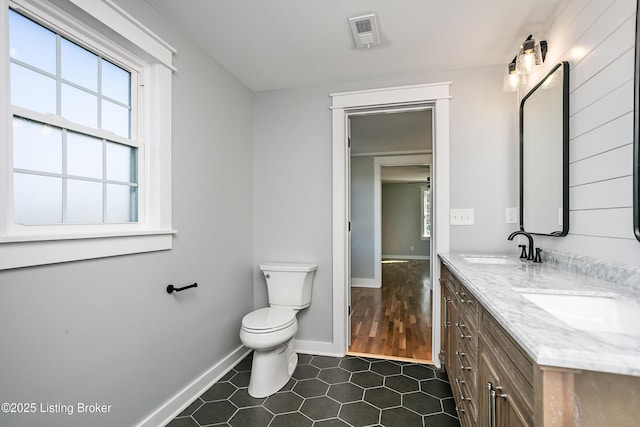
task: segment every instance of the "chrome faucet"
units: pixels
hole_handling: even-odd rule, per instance
[[[534,255],[534,250],[535,252],[533,237],[528,233],[524,231],[520,230],[519,230],[512,233],[508,236],[508,240],[513,240],[513,238],[517,235],[522,235],[526,237],[527,237],[529,243],[528,256],[527,255],[525,259],[533,261],[535,260]],[[525,258],[522,256],[521,254],[521,258]],[[523,253],[524,255],[524,251],[523,249]]]

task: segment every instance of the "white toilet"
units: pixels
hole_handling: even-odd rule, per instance
[[[239,338],[246,347],[254,350],[248,393],[253,397],[261,398],[275,393],[287,383],[296,367],[298,358],[293,348],[293,339],[298,329],[296,315],[298,311],[309,306],[311,301],[311,294],[314,274],[317,268],[317,264],[287,263],[270,262],[261,264],[260,267],[266,279],[270,307],[258,309],[244,316]]]

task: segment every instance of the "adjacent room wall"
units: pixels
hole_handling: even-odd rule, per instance
[[[253,308],[252,210],[253,206],[253,94],[193,43],[175,30],[170,20],[159,16],[146,2],[117,0],[121,6],[178,50],[174,63],[177,68],[173,82],[173,224],[177,230],[171,251],[76,262],[0,272],[0,367],[0,385],[3,401],[72,404],[79,402],[112,405],[107,414],[36,414],[0,415],[0,425],[16,427],[27,426],[67,427],[136,425],[197,378],[241,346],[238,334],[242,317]],[[169,296],[164,290],[168,284],[184,285],[197,282],[198,288]]]
[[[549,48],[545,69],[538,74],[538,80],[557,62],[564,60],[570,62],[570,219],[569,236],[562,238],[538,237],[535,242],[541,247],[564,251],[640,266],[640,243],[634,238],[632,190],[634,59],[636,0],[603,0],[599,1],[571,0],[547,33]]]
[[[361,279],[375,279],[375,245],[374,196],[374,160],[372,156],[353,156],[351,162],[351,277]]]
[[[411,183],[382,183],[382,258],[390,257],[403,259],[420,257],[425,258],[430,255],[430,241],[421,239],[422,229],[422,192],[427,184]]]
[[[451,249],[481,252],[517,252],[517,247],[505,239],[516,227],[505,223],[505,207],[517,206],[516,194],[517,176],[517,147],[514,109],[516,101],[514,94],[502,92],[503,66],[493,66],[380,79],[263,92],[256,94],[255,106],[254,193],[254,254],[256,263],[264,259],[317,262],[319,266],[314,282],[311,307],[298,314],[299,326],[298,339],[320,344],[314,348],[330,348],[327,344],[332,342],[332,237],[332,182],[330,93],[424,83],[451,81],[450,143],[451,208],[475,208],[476,226],[451,227]],[[255,307],[267,306],[266,285],[257,273],[254,277]]]

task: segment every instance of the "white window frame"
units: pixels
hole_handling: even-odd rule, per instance
[[[175,50],[110,0],[69,0],[64,10],[44,0],[1,0],[0,20],[3,29],[0,35],[0,54],[3,62],[0,68],[0,111],[0,120],[5,120],[5,132],[0,135],[0,207],[0,245],[0,270],[37,265],[161,250],[171,249],[173,234],[171,212],[171,83]],[[13,223],[13,147],[11,122],[14,114],[22,116],[24,112],[9,104],[10,82],[9,77],[8,6],[77,43],[89,47],[138,75],[137,87],[132,90],[132,107],[142,113],[132,119],[132,127],[137,126],[132,133],[138,149],[138,222],[121,224],[71,225],[22,225]],[[94,29],[86,19],[97,19],[107,26],[109,30],[129,41],[126,46],[117,45],[109,36]],[[80,7],[82,16],[73,16]],[[35,118],[32,112],[28,117]]]

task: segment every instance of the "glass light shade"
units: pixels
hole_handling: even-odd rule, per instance
[[[503,85],[503,91],[508,92],[512,92],[516,91],[518,86],[526,83],[526,78],[524,74],[518,74],[516,71],[516,62],[512,62],[506,67],[504,76]]]
[[[528,74],[540,68],[543,62],[540,46],[534,39],[530,39],[524,41],[517,56],[516,69],[518,74]]]

